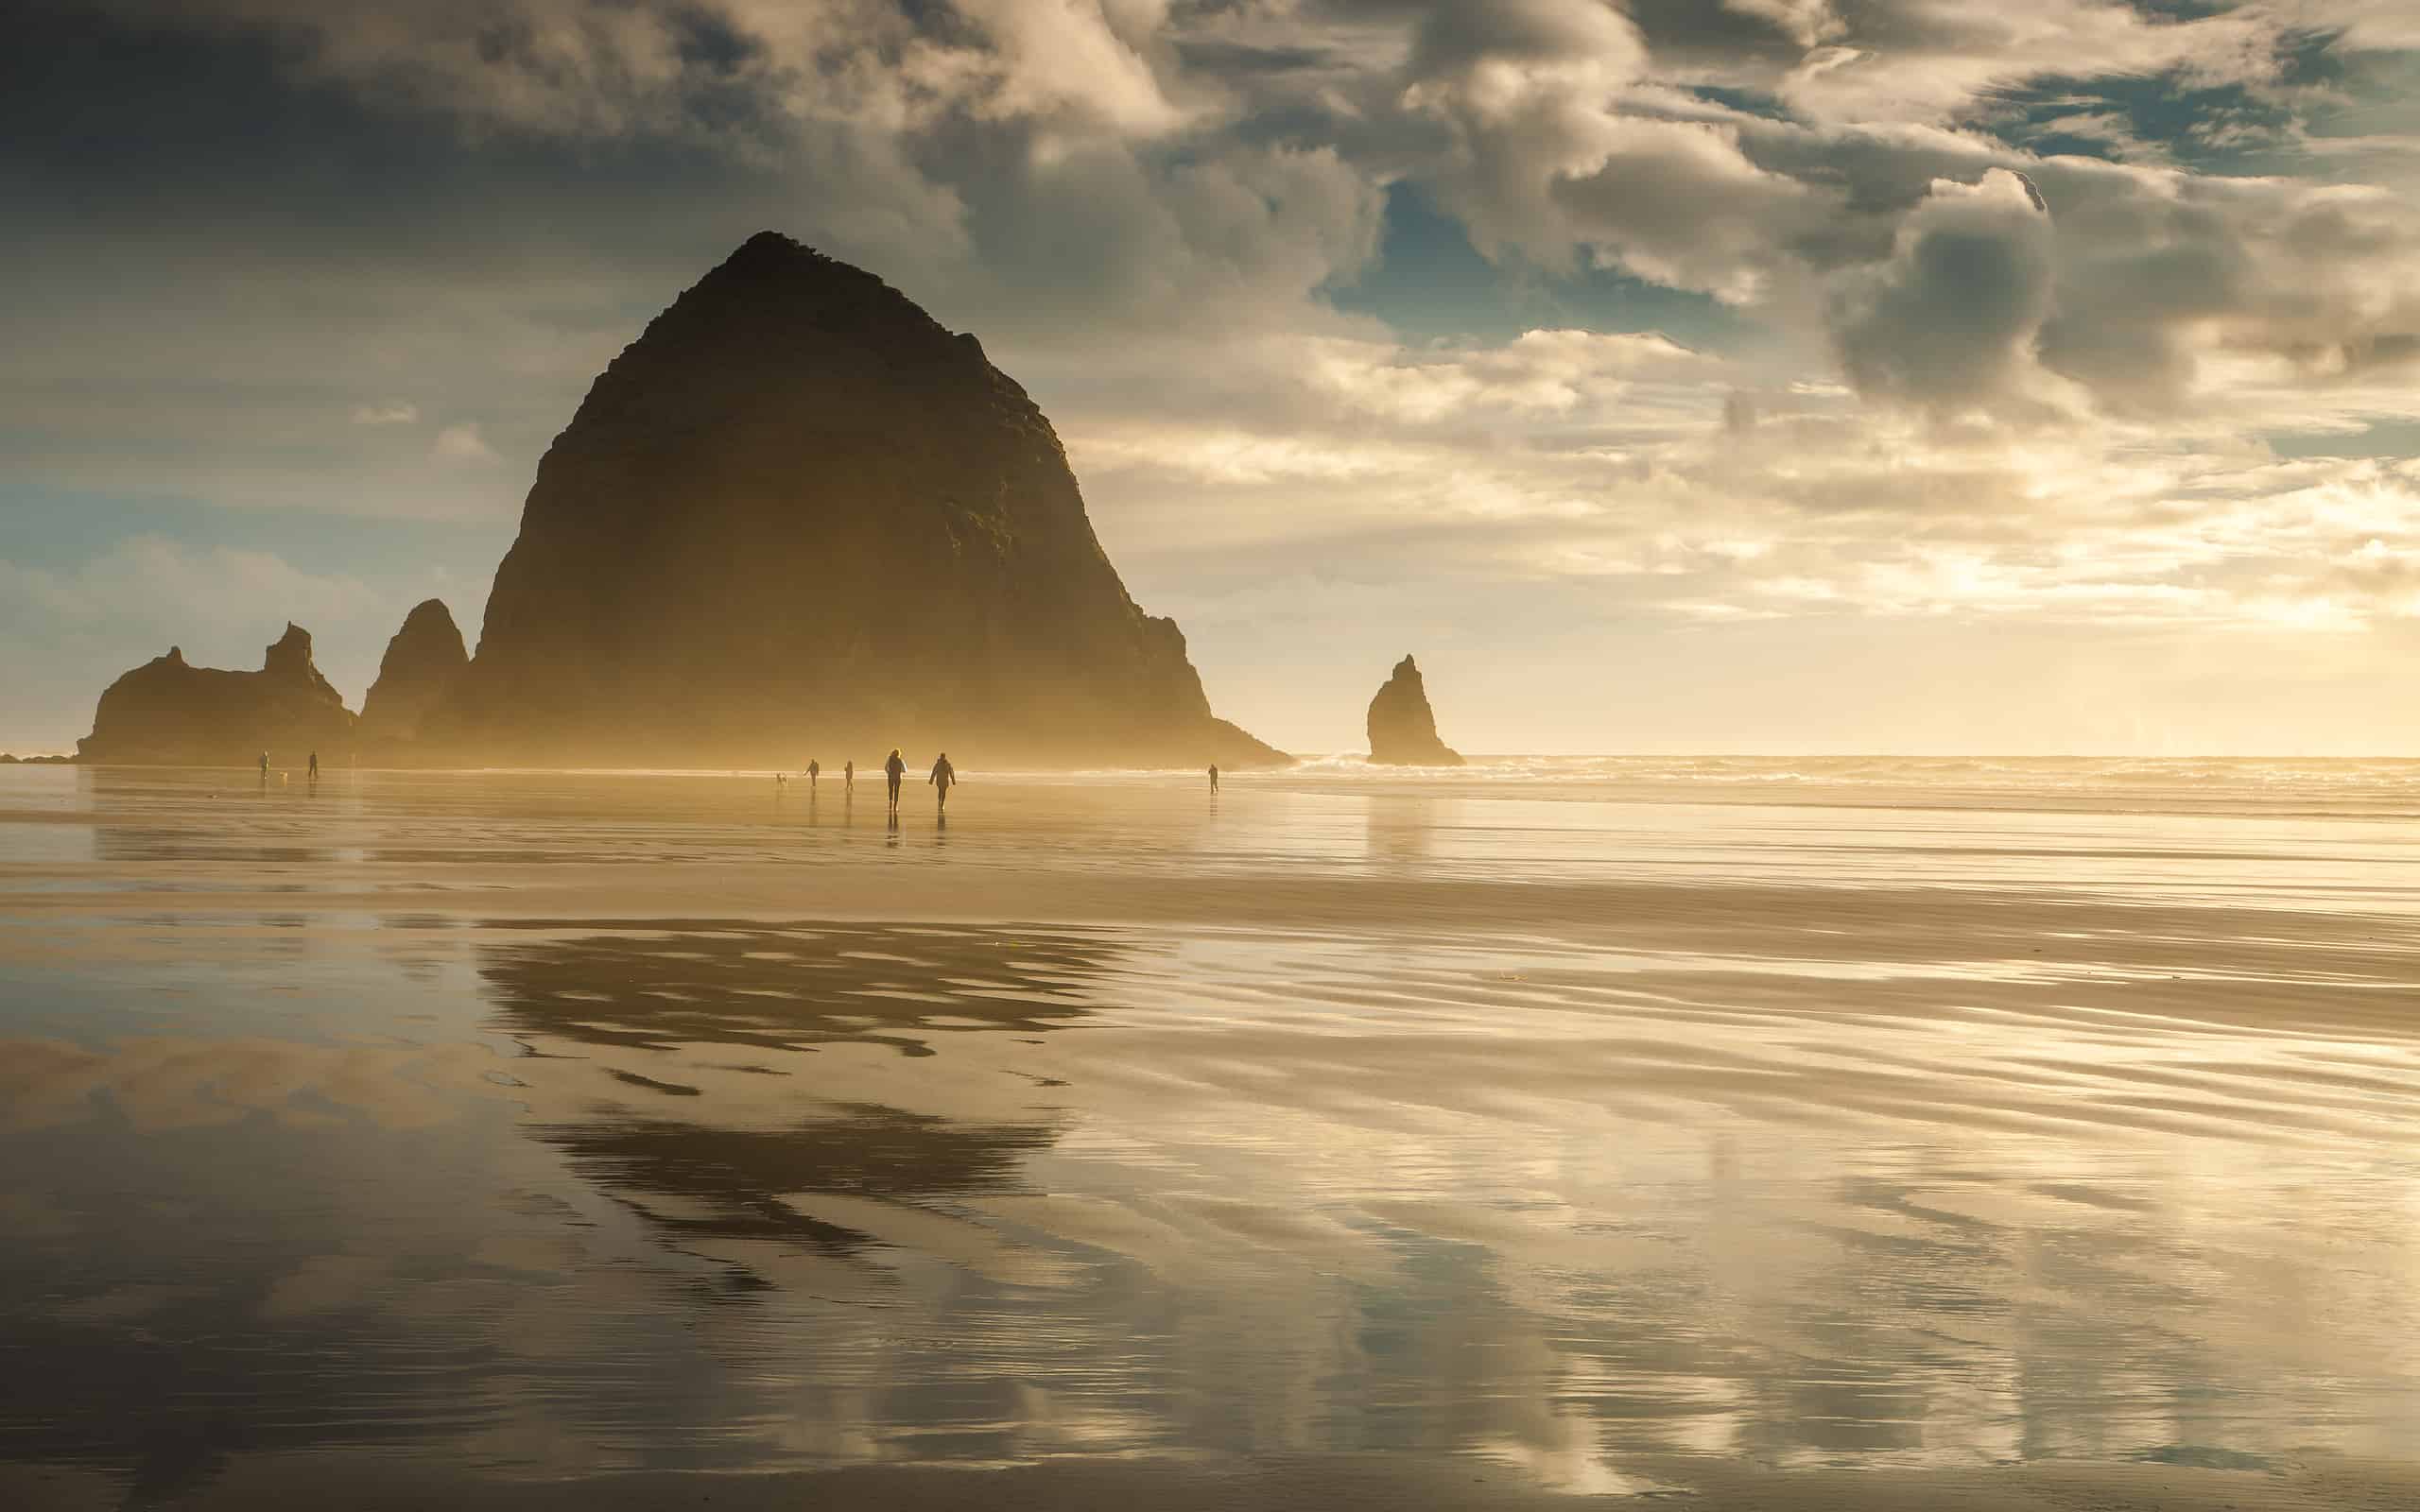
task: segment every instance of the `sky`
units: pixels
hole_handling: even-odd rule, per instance
[[[387,640],[420,598],[442,596],[472,637],[537,461],[598,369],[676,295],[756,230],[774,229],[883,275],[1028,387],[1065,440],[1098,531],[1138,602],[1181,623],[1218,712],[1293,750],[1359,749],[1365,705],[1397,657],[1417,654],[1445,738],[1470,751],[2420,754],[2420,7],[2395,0],[15,0],[0,28],[0,750],[67,750],[112,677],[179,644],[192,662],[250,668],[291,618],[356,709]]]

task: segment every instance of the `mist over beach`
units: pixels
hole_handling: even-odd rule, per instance
[[[0,1508],[749,1508],[1832,1512],[2409,1512],[2420,1490],[2420,24],[2385,0],[27,0],[0,19]]]

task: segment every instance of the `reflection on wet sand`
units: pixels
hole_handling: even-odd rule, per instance
[[[90,1362],[92,1394],[20,1393],[0,1430],[10,1457],[112,1467],[150,1486],[196,1484],[243,1451],[427,1439],[525,1471],[573,1443],[580,1468],[924,1455],[989,1458],[1175,1446],[1239,1452],[1462,1452],[1568,1491],[1636,1488],[1625,1467],[1685,1452],[1773,1462],[2134,1454],[2200,1445],[2273,1454],[2280,1371],[2323,1371],[2344,1414],[2330,1441],[2359,1450],[2418,1398],[2408,1365],[2348,1332],[2349,1321],[2408,1318],[2392,1278],[2420,1270],[2379,1199],[2403,1187],[2350,1143],[2316,1147],[2290,1122],[2333,1114],[2343,1139],[2404,1140],[2414,1072],[2326,1070],[2327,1037],[2060,1015],[2065,980],[1737,971],[1740,963],[1469,944],[831,923],[455,920],[389,915],[372,954],[408,986],[390,1026],[305,1001],[304,1039],[211,1038],[228,1005],[195,1002],[181,1036],[0,1046],[0,1107],[11,1116],[8,1332],[42,1356]],[[245,935],[271,974],[296,918]],[[472,1020],[442,1016],[464,967],[478,996]],[[2290,1329],[2242,1304],[2302,1297]],[[2382,1269],[2333,1270],[2330,1246],[2350,1244]],[[293,1379],[244,1383],[267,1350]],[[1980,1016],[1918,1013],[1955,993]],[[2347,971],[2304,993],[2371,990]]]
[[[900,926],[621,923],[600,926],[615,932],[556,937],[563,924],[514,921],[491,927],[514,939],[484,948],[479,971],[498,1006],[497,1024],[533,1057],[568,1058],[595,1046],[656,1052],[666,1064],[651,1072],[616,1066],[606,1071],[622,1087],[698,1102],[705,1122],[590,1103],[585,1121],[532,1123],[529,1132],[563,1152],[572,1170],[627,1203],[671,1240],[796,1241],[846,1251],[868,1242],[869,1234],[804,1211],[804,1194],[888,1202],[1008,1190],[1023,1156],[1048,1143],[1053,1131],[1041,1124],[977,1124],[838,1101],[802,1056],[830,1043],[878,1046],[911,1057],[932,1057],[934,1038],[981,1031],[1047,1032],[1085,1015],[1084,988],[1103,973],[1116,947],[1107,936],[1040,931],[1014,934]],[[795,1079],[773,1101],[701,1097],[700,1081],[730,1072]],[[772,1126],[717,1127],[711,1117],[764,1118],[771,1108]],[[735,1065],[721,1047],[759,1053]],[[744,1265],[745,1253],[722,1248],[720,1256]]]
[[[0,1461],[90,1469],[117,1497],[246,1496],[285,1457],[364,1450],[475,1478],[895,1463],[1444,1463],[1432,1484],[1619,1495],[1748,1464],[1949,1469],[2021,1459],[2253,1466],[2420,1442],[2420,1245],[2411,1228],[2420,1083],[2409,1003],[2420,913],[2389,835],[2221,843],[2204,833],[1924,822],[1663,819],[1411,792],[1347,801],[1238,782],[1213,810],[1188,783],[1163,831],[1132,817],[1150,794],[1044,793],[1038,818],[971,806],[946,848],[922,810],[875,833],[751,782],[639,805],[593,782],[400,785],[383,817],[322,798],[323,833],[257,803],[236,823],[173,781],[75,788],[49,830],[132,831],[112,876],[247,891],[52,905],[0,931]],[[1065,878],[1185,902],[1120,925],[1001,925]],[[921,884],[946,925],[819,919]],[[345,882],[381,853],[475,898]],[[2193,886],[2142,881],[2183,855],[2206,868]],[[292,842],[327,852],[287,867],[243,855]],[[302,890],[259,899],[265,868]]]
[[[1430,859],[1434,854],[1438,801],[1425,797],[1382,797],[1369,801],[1364,842],[1365,854],[1373,867],[1406,868]]]
[[[1049,1128],[955,1124],[876,1107],[843,1108],[827,1116],[771,1130],[737,1130],[656,1120],[615,1121],[588,1125],[548,1125],[532,1132],[564,1153],[571,1170],[629,1203],[674,1242],[704,1239],[800,1241],[849,1250],[870,1241],[870,1234],[811,1216],[792,1198],[806,1193],[892,1202],[1004,1189],[1011,1185],[1022,1157],[1050,1142]]]
[[[481,953],[480,973],[502,1010],[501,1022],[516,1036],[640,1046],[705,1042],[788,1050],[837,1040],[884,1043],[908,1054],[928,1054],[931,1036],[967,1029],[1015,1029],[1035,1033],[1083,1015],[1086,989],[1120,949],[1112,936],[1041,930],[1008,934],[938,927],[842,924],[769,926],[743,921],[539,922],[493,922],[491,932],[544,937],[488,945]],[[570,928],[599,933],[557,937]]]

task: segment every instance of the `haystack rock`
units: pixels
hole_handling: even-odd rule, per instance
[[[664,312],[609,366],[541,462],[515,542],[500,567],[465,687],[426,732],[487,762],[788,765],[946,748],[959,765],[1250,765],[1285,757],[1213,714],[1175,624],[1140,611],[1098,541],[1059,439],[1039,409],[968,335],[954,335],[873,275],[768,232],[752,238]]]
[[[1391,677],[1370,702],[1367,717],[1370,761],[1376,764],[1424,765],[1463,765],[1465,758],[1443,744],[1438,734],[1422,676],[1409,653],[1393,669]]]
[[[457,692],[470,661],[463,638],[445,604],[433,597],[414,607],[387,648],[376,679],[365,698],[359,727],[361,744],[385,752],[413,743],[426,715]]]
[[[191,666],[178,647],[117,679],[100,696],[92,735],[78,742],[79,760],[86,763],[250,766],[264,750],[279,765],[302,765],[314,751],[327,764],[349,758],[354,740],[355,717],[314,664],[309,632],[288,623],[283,637],[267,648],[262,671],[250,673]]]

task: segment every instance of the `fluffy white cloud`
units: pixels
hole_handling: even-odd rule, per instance
[[[432,455],[441,460],[453,463],[494,464],[502,459],[484,438],[477,422],[461,422],[441,428],[437,434],[432,444]]]
[[[1152,136],[1184,125],[1187,113],[1167,96],[1152,67],[1138,49],[1155,38],[1166,22],[1167,5],[1146,0],[1105,6],[1098,0],[962,0],[959,9],[987,35],[995,50],[975,72],[988,76],[989,92],[977,102],[980,112],[988,116],[1065,118],[1100,124],[1119,132]]]

